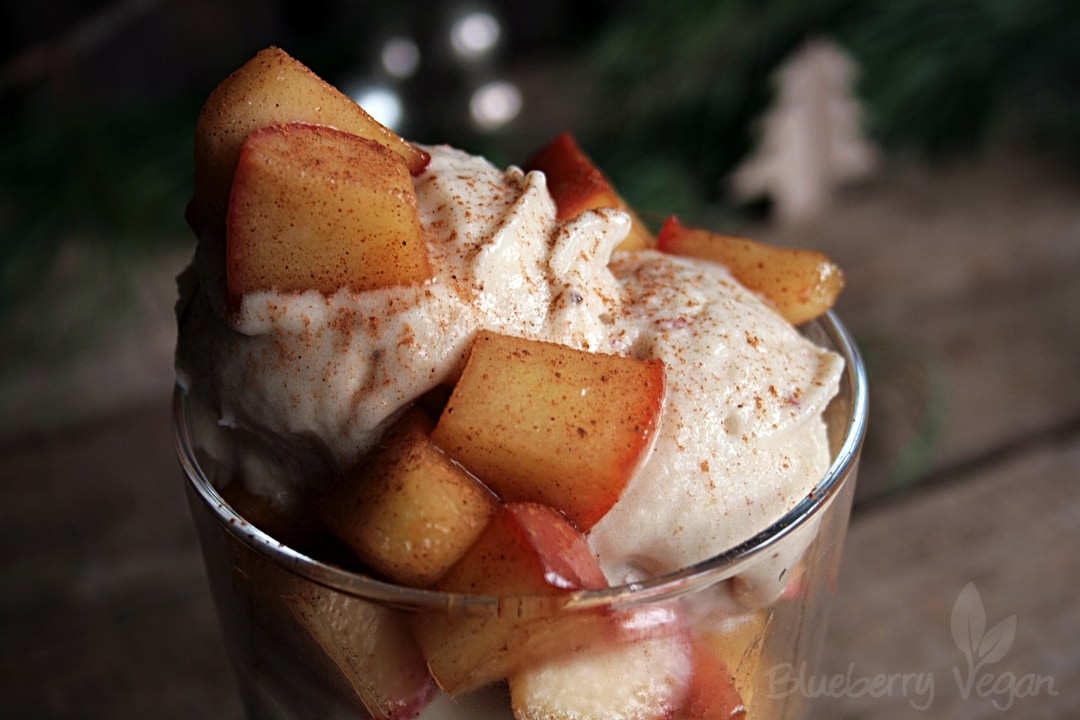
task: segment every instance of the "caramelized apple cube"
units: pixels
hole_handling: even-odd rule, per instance
[[[412,174],[419,174],[431,159],[426,151],[409,143],[373,118],[357,104],[280,48],[270,47],[260,52],[216,87],[204,104],[195,128],[195,188],[188,215],[197,230],[203,227],[220,228],[224,222],[231,184],[243,142],[252,131],[271,125],[299,122],[330,126],[383,144],[401,156]]]
[[[584,532],[594,525],[614,504],[651,445],[666,391],[663,363],[589,352],[564,346],[483,332],[476,338],[462,374],[431,436],[435,443],[506,500],[542,502],[561,510]]]
[[[609,180],[582,150],[571,134],[562,133],[531,157],[526,163],[524,169],[542,171],[546,177],[548,189],[556,205],[557,220],[562,221],[570,219],[587,210],[604,207],[621,209],[631,217],[631,231],[616,249],[623,250],[641,249],[655,245],[653,235],[637,214],[616,191]]]
[[[683,225],[676,217],[666,220],[657,237],[657,249],[672,254],[708,260],[725,265],[742,285],[766,297],[790,323],[797,325],[818,317],[832,307],[845,284],[842,270],[822,253],[804,249],[777,247],[743,238],[723,235]]]
[[[567,590],[598,589],[606,587],[606,580],[584,538],[557,510],[541,504],[526,502],[508,502],[495,513],[478,538],[436,585],[439,590],[482,595],[516,596],[557,594]]]
[[[285,292],[315,289],[330,295],[344,286],[356,291],[421,282],[431,276],[420,224],[415,189],[400,157],[379,143],[327,127],[303,124],[290,124],[265,127],[252,133],[243,144],[232,189],[226,232],[226,272],[230,300],[235,308],[245,293],[274,289]]]
[[[691,665],[690,682],[683,709],[675,716],[680,720],[744,720],[747,716],[747,708],[737,688],[731,672],[723,659],[710,644],[695,638],[691,642]]]
[[[607,720],[611,718],[632,718],[644,720],[665,720],[684,707],[693,673],[691,648],[685,632],[668,632],[641,638],[593,646],[525,668],[510,677],[511,702],[516,720]]]
[[[560,513],[545,505],[510,502],[499,508],[475,543],[432,589],[448,592],[500,597],[497,606],[458,614],[425,613],[417,616],[415,634],[438,686],[452,694],[459,694],[505,678],[520,668],[536,663],[552,655],[610,640],[617,628],[608,615],[594,610],[569,611],[563,607],[573,591],[602,588],[607,584],[598,563],[581,535]]]
[[[362,705],[374,717],[410,720],[419,716],[434,696],[436,687],[412,634],[406,615],[401,611],[361,600],[312,584],[307,584],[302,593],[284,598],[296,619],[318,644],[354,691]]]
[[[497,498],[485,487],[447,457],[430,442],[429,432],[433,423],[421,410],[411,410],[384,437],[379,447],[347,471],[341,481],[323,496],[320,505],[320,515],[333,534],[370,568],[396,583],[417,587],[429,587],[450,568],[473,543],[497,508]]]
[[[761,608],[743,614],[731,615],[720,612],[711,617],[703,618],[696,627],[697,652],[711,654],[726,668],[726,672],[731,675],[734,687],[746,708],[755,707],[755,683],[760,683],[760,667],[765,635],[772,614],[766,609]]]

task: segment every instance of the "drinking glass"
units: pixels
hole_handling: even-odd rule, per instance
[[[544,597],[496,597],[450,594],[393,585],[316,558],[261,530],[257,518],[241,516],[220,489],[227,478],[204,449],[229,440],[211,416],[193,407],[195,401],[178,388],[174,397],[175,442],[225,644],[236,673],[243,705],[249,718],[420,718],[424,720],[511,719],[518,700],[505,678],[565,657],[566,668],[551,683],[576,679],[582,707],[595,700],[601,718],[607,689],[633,686],[637,676],[621,658],[662,656],[669,642],[692,648],[692,679],[678,711],[681,718],[712,717],[719,709],[750,720],[792,720],[803,717],[806,698],[771,687],[777,674],[796,668],[812,673],[820,653],[847,524],[867,417],[867,386],[864,366],[852,338],[832,312],[800,328],[809,338],[842,354],[846,363],[838,394],[823,413],[829,432],[832,465],[809,494],[778,521],[735,547],[717,548],[713,558],[668,574],[630,585]],[[434,684],[427,663],[453,678],[452,695]],[[590,667],[610,669],[617,678],[590,676]]]

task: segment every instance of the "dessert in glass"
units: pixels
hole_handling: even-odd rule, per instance
[[[819,252],[772,247],[669,221],[654,236],[568,134],[560,136],[517,167],[500,168],[455,148],[408,143],[280,49],[268,48],[227,78],[209,97],[197,124],[195,189],[187,217],[200,242],[179,283],[175,438],[212,593],[248,717],[607,719],[798,718],[804,699],[770,692],[769,668],[815,661],[837,570],[866,420],[866,379],[856,347],[831,312],[843,275]]]

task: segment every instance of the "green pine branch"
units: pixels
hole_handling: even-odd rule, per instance
[[[192,128],[199,106],[186,102],[145,103],[133,107],[104,109],[46,107],[29,103],[3,115],[0,131],[13,140],[0,150],[0,319],[11,304],[30,291],[47,270],[63,244],[73,240],[102,245],[107,253],[121,255],[151,251],[163,243],[187,237],[182,214],[190,193]]]

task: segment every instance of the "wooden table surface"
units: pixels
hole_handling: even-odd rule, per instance
[[[760,229],[758,236],[824,248],[847,268],[850,283],[839,309],[865,347],[874,385],[871,429],[821,670],[784,686],[816,697],[815,718],[1030,718],[1070,720],[1080,717],[1080,387],[1080,189],[1035,162],[1006,157],[980,167],[899,172],[846,198],[828,220],[801,235]],[[240,718],[240,711],[216,624],[171,445],[167,388],[160,395],[77,427],[0,442],[0,559],[4,591],[0,596],[0,704],[5,718]],[[987,631],[982,649],[953,636],[953,616],[971,619],[981,614]]]

